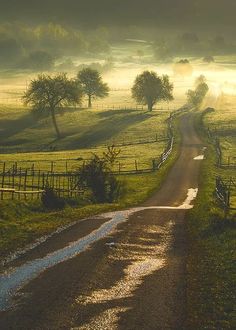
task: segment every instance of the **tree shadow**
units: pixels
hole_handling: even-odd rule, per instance
[[[0,131],[0,135],[1,143],[2,144],[7,141],[8,138],[14,136],[14,135],[19,133],[35,124],[35,119],[33,115],[34,114],[28,113],[16,119],[4,119],[0,120],[0,127],[1,127]]]
[[[67,135],[64,141],[69,140],[66,144],[67,148],[70,149],[82,148],[93,147],[99,144],[103,143],[112,138],[129,127],[129,126],[148,119],[151,117],[149,113],[140,113],[135,112],[135,113],[131,112],[126,116],[119,117],[115,116],[112,110],[105,118],[105,119],[91,127],[85,132],[81,135],[78,134],[80,132],[69,135]],[[76,140],[76,135],[79,137]]]

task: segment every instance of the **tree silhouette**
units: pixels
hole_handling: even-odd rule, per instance
[[[169,78],[166,74],[161,77],[159,77],[155,72],[145,71],[136,77],[134,84],[132,88],[132,96],[137,102],[148,106],[148,111],[152,111],[153,107],[157,102],[162,101],[169,101],[173,100],[173,84],[169,82]]]
[[[52,120],[57,135],[57,139],[61,137],[60,131],[57,124],[56,117],[56,113],[60,107],[71,105],[80,104],[83,94],[80,88],[76,82],[67,78],[66,74],[59,74],[53,77],[45,74],[40,74],[37,79],[31,81],[30,85],[28,89],[23,96],[23,100],[26,105],[31,105],[33,110],[40,113],[50,113]]]
[[[89,68],[84,68],[78,73],[77,78],[78,83],[81,87],[85,95],[87,95],[88,99],[88,107],[91,108],[92,106],[92,99],[100,98],[104,98],[109,95],[109,88],[107,84],[103,82],[100,73],[96,70]]]

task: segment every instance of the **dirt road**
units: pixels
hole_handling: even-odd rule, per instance
[[[30,330],[35,329],[127,329],[184,329],[186,299],[185,294],[185,259],[187,247],[185,231],[186,213],[197,192],[199,171],[204,148],[194,129],[192,113],[181,116],[180,129],[183,137],[180,156],[171,170],[160,190],[149,199],[142,207],[124,212],[120,212],[82,221],[47,241],[9,265],[16,268],[6,275],[2,275],[0,282],[2,299],[0,303],[0,329]]]

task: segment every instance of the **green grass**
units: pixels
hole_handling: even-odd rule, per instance
[[[204,121],[206,126],[208,126],[212,131],[218,137],[220,141],[223,153],[223,163],[227,164],[230,156],[230,163],[236,163],[236,106],[235,108],[236,100],[236,96],[222,94],[217,103],[216,107],[215,112],[207,115]]]
[[[122,194],[120,198],[116,203],[105,205],[93,205],[82,199],[74,202],[78,205],[73,207],[68,205],[65,210],[54,212],[45,212],[39,202],[31,201],[0,201],[0,254],[2,258],[10,252],[22,247],[43,235],[50,233],[62,225],[67,224],[88,216],[110,210],[116,210],[138,205],[149,197],[158,188],[165,177],[167,172],[174,162],[178,154],[179,136],[175,127],[177,137],[172,155],[170,157],[166,163],[158,172],[147,174],[120,176],[119,178],[123,185]],[[114,118],[108,120],[112,120],[112,125],[108,124],[106,120],[100,123],[100,118],[106,118],[111,116],[109,111],[87,111],[74,114],[80,118],[80,124],[82,128],[82,118],[91,115],[91,121],[96,122],[96,126],[101,128],[101,131],[105,131],[105,126],[109,132],[108,136],[113,139],[132,139],[152,137],[158,131],[159,134],[166,134],[166,130],[167,126],[166,121],[168,114],[129,112],[120,111],[114,114]],[[56,161],[57,170],[61,170],[65,168],[65,161],[71,159],[72,165],[76,167],[78,163],[75,159],[79,157],[83,158],[87,158],[94,152],[101,154],[104,149],[103,145],[95,149],[93,148],[86,148],[75,150],[68,150],[56,152],[24,153],[15,153],[1,154],[1,160],[6,162],[9,167],[14,161],[18,161],[23,166],[30,166],[31,162],[35,162],[36,167],[49,169],[51,160]],[[165,143],[159,143],[122,147],[119,161],[128,168],[134,167],[134,159],[138,159],[138,166],[150,166],[151,159],[159,156],[164,149]],[[88,144],[108,143],[111,140],[103,138],[97,139],[98,136],[90,128],[90,119],[84,119],[84,131],[76,130],[81,134],[89,134]],[[25,144],[21,144],[21,148],[27,148],[28,143],[34,143],[34,141],[39,140],[40,132],[37,127],[33,129],[35,136]],[[122,127],[114,129],[115,122],[118,117],[121,123],[123,119],[126,124],[120,124]],[[24,131],[31,130],[28,127],[20,133],[25,135]],[[63,141],[62,141],[64,147],[69,146]],[[48,132],[48,127],[44,127],[45,132]],[[43,133],[41,140],[45,139]]]
[[[235,213],[231,213],[227,219],[224,219],[223,210],[220,209],[213,198],[213,193],[215,186],[215,176],[220,174],[223,175],[229,175],[233,172],[218,169],[215,165],[216,161],[215,151],[213,146],[209,144],[205,160],[203,164],[200,179],[200,187],[199,194],[196,200],[194,209],[188,215],[188,225],[189,247],[187,266],[187,298],[188,303],[187,310],[188,314],[187,329],[236,329],[236,310],[235,312],[236,300],[235,292],[236,282],[236,217]],[[200,134],[204,134],[202,130]]]
[[[67,206],[65,210],[54,212],[44,212],[39,202],[0,201],[0,255],[2,258],[11,252],[26,245],[43,235],[48,234],[55,230],[61,226],[89,216],[112,210],[116,210],[138,205],[149,197],[161,184],[170,168],[174,162],[178,154],[178,143],[176,143],[173,153],[165,165],[157,172],[149,174],[123,176],[119,179],[123,182],[124,186],[121,198],[116,203],[101,205],[93,205],[91,204],[74,208]]]
[[[133,142],[151,140],[153,141],[156,137],[166,137],[167,131],[167,124],[166,120],[170,113],[164,113],[127,110],[91,110],[71,109],[62,116],[58,116],[58,122],[64,133],[64,138],[55,141],[54,132],[49,118],[35,122],[28,109],[21,109],[21,111],[3,107],[0,111],[1,116],[0,125],[3,127],[0,133],[1,140],[0,145],[1,154],[0,155],[0,163],[6,162],[9,168],[15,162],[19,162],[18,166],[30,168],[35,162],[35,168],[46,171],[50,169],[52,160],[56,162],[54,169],[57,171],[65,171],[67,161],[68,171],[81,165],[83,161],[91,158],[92,153],[102,154],[106,149],[106,145],[127,142]],[[135,169],[135,159],[138,163],[138,169],[151,168],[152,158],[158,158],[165,148],[167,142],[158,142],[158,143],[119,147],[121,152],[117,160],[123,170]],[[31,151],[38,150],[43,147],[45,151],[35,152]],[[52,148],[58,150],[52,153]],[[115,169],[118,170],[118,163]]]
[[[59,140],[55,140],[55,133],[51,123],[51,118],[49,117],[39,120],[35,119],[29,109],[21,108],[17,110],[13,108],[3,107],[0,110],[1,119],[0,124],[2,128],[0,132],[0,148],[2,152],[27,151],[36,151],[44,149],[47,151],[51,148],[56,148],[56,150],[72,150],[86,148],[90,148],[104,144],[110,144],[123,141],[129,141],[136,140],[140,138],[154,138],[156,134],[161,137],[166,134],[166,125],[165,120],[169,115],[169,113],[153,112],[154,113],[138,110],[105,110],[69,109],[63,114],[57,116],[58,125],[62,132],[63,138]]]

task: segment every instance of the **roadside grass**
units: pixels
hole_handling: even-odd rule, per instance
[[[174,129],[176,137],[173,152],[164,165],[159,171],[147,174],[143,174],[119,176],[119,180],[123,183],[123,186],[120,198],[112,204],[95,205],[84,199],[74,200],[74,205],[68,204],[63,211],[47,212],[43,209],[41,203],[36,201],[0,201],[0,255],[3,260],[10,252],[15,251],[34,241],[41,236],[46,235],[56,230],[57,228],[81,219],[108,211],[122,209],[138,205],[147,199],[154,191],[158,189],[165,178],[170,168],[173,164],[178,156],[180,139],[178,131],[178,120],[176,120]],[[38,165],[46,157],[50,160],[56,161],[57,157],[66,159],[71,152],[74,158],[73,150],[63,152],[47,153],[1,154],[1,160],[10,161],[24,160],[26,162],[27,159],[38,161]],[[157,157],[163,150],[158,143],[153,144],[135,146],[131,151],[130,157],[139,157],[146,159],[153,156]],[[137,124],[140,128],[139,134],[146,133],[159,129],[158,123],[162,117],[160,127],[166,128],[166,116],[154,115],[153,118],[154,122],[149,126],[145,123],[141,122]],[[81,154],[81,150],[75,151],[77,157]],[[136,136],[134,127],[134,131],[131,130],[131,136]],[[87,156],[91,151],[84,150]]]
[[[216,107],[215,112],[209,114],[205,116],[204,122],[206,126],[210,128],[215,135],[219,138],[221,145],[223,153],[223,163],[226,164],[229,162],[236,165],[236,105],[235,107],[236,101],[236,96],[223,94],[219,98]]]
[[[47,212],[43,210],[40,202],[4,201],[0,201],[0,255],[2,259],[8,254],[32,242],[39,237],[50,233],[60,227],[78,220],[109,211],[123,209],[129,207],[138,205],[146,200],[153,192],[159,188],[170,168],[175,161],[178,154],[178,147],[176,143],[173,153],[166,163],[159,171],[148,174],[143,174],[123,176],[119,177],[124,186],[120,199],[114,203],[110,204],[100,204],[96,205],[92,204],[83,205],[86,201],[74,200],[75,207],[67,206],[63,211]],[[82,204],[80,207],[75,205]]]
[[[216,203],[213,194],[215,187],[215,177],[218,175],[230,176],[235,173],[231,170],[224,170],[216,168],[216,157],[214,147],[208,143],[208,148],[206,154],[206,159],[203,164],[199,181],[199,194],[195,202],[195,206],[188,215],[187,219],[189,246],[187,265],[187,329],[236,329],[236,297],[235,293],[236,281],[236,215],[233,211],[226,220],[222,210]],[[205,134],[198,121],[198,127],[201,135]]]

